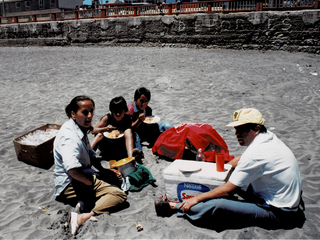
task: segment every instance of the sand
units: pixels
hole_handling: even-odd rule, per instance
[[[173,216],[169,218],[157,217],[154,208],[154,200],[159,198],[165,191],[162,171],[172,162],[162,159],[157,159],[148,148],[144,147],[145,158],[144,163],[156,179],[157,187],[147,186],[140,192],[130,192],[127,197],[131,207],[110,215],[106,214],[98,216],[98,222],[87,221],[80,230],[76,238],[85,239],[204,239],[210,238],[229,239],[243,238],[266,239],[320,239],[320,195],[319,191],[320,175],[319,151],[320,147],[320,116],[319,112],[320,88],[320,67],[319,55],[300,53],[221,50],[203,49],[142,48],[66,47],[32,47],[30,48],[0,48],[0,94],[1,98],[0,193],[0,239],[67,239],[72,238],[64,227],[72,207],[55,201],[53,194],[53,168],[46,170],[31,166],[17,160],[12,140],[25,133],[47,123],[63,124],[67,119],[64,113],[64,108],[74,96],[84,94],[91,96],[96,102],[94,125],[108,110],[109,101],[114,97],[121,95],[130,103],[133,99],[134,89],[144,86],[150,89],[152,94],[150,105],[156,115],[173,124],[196,122],[211,124],[225,140],[232,155],[240,155],[245,149],[239,146],[236,140],[233,129],[224,127],[232,118],[233,110],[245,107],[254,107],[260,110],[266,119],[266,126],[288,145],[295,155],[300,167],[304,200],[306,205],[306,221],[302,228],[287,230],[267,230],[257,227],[251,227],[240,229],[230,229],[220,232],[192,225],[189,221]],[[138,233],[135,226],[137,221],[143,225],[144,229]]]

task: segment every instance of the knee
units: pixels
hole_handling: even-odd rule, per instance
[[[105,136],[101,133],[96,134],[96,137],[95,138],[99,140],[100,140]]]
[[[159,128],[160,132],[163,132],[173,127],[170,123],[164,121],[159,124],[160,126],[160,130]]]
[[[120,200],[121,198],[121,202],[125,202],[127,200],[127,196],[126,193],[119,189],[117,192],[113,193],[113,195],[117,196]]]
[[[165,122],[164,127],[166,130],[167,130],[173,127],[173,125],[169,124],[171,123]]]
[[[219,199],[215,199],[215,204],[214,204],[216,209],[225,209],[226,207],[225,201],[226,203],[225,199],[223,199],[217,198]]]
[[[117,208],[122,206],[122,205],[126,203],[127,199],[127,195],[121,190],[119,189],[118,191],[114,191],[111,193],[106,194],[106,199],[108,199],[108,203],[112,205],[112,207],[113,207]]]
[[[227,216],[229,211],[228,210],[228,205],[225,200],[226,199],[214,199],[214,203],[213,206],[214,206],[211,213],[212,216],[220,216],[218,217],[222,220]]]
[[[116,197],[117,201],[116,199],[117,203],[116,202],[117,207],[119,207],[124,206],[127,202],[127,196],[124,192],[120,190],[117,194]]]

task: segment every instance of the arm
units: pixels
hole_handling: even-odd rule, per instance
[[[98,146],[97,145],[104,137],[105,136],[101,133],[98,133],[94,138],[91,143],[91,148],[95,151],[96,151]]]
[[[68,172],[71,176],[71,177],[78,181],[83,183],[84,184],[89,186],[93,185],[93,182],[90,175],[84,174],[81,168],[75,168],[68,170]]]
[[[226,164],[229,164],[233,166],[231,167],[235,168],[237,165],[241,157],[241,156],[242,155],[238,156],[233,159]]]
[[[208,192],[203,193],[195,196],[181,203],[180,208],[181,208],[183,212],[187,211],[194,205],[195,205],[200,202],[206,200],[220,197],[224,196],[228,196],[230,192],[237,188],[237,186],[228,181],[228,182]]]
[[[110,125],[106,126],[108,121],[108,117],[107,115],[103,117],[97,125],[93,128],[92,133],[95,134],[102,132],[107,131],[114,129],[115,128]]]
[[[145,120],[145,115],[142,113],[140,113],[138,118],[133,122],[132,123],[132,128],[135,129]]]
[[[91,158],[92,165],[97,169],[98,169],[100,173],[104,176],[106,176],[110,175],[110,171],[111,172],[115,173],[118,178],[119,176],[120,178],[121,174],[118,170],[114,169],[108,169],[104,167],[101,163],[101,159],[99,159],[95,157]]]
[[[132,130],[129,128],[124,131],[125,140],[127,152],[128,157],[132,157],[133,143],[133,141]]]

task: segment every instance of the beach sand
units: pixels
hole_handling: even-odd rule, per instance
[[[97,123],[102,116],[107,113],[110,100],[114,97],[122,95],[129,103],[133,101],[134,89],[143,86],[149,88],[153,94],[149,105],[153,108],[154,114],[173,124],[198,122],[212,125],[225,140],[232,155],[236,156],[246,150],[238,145],[233,129],[223,127],[232,120],[232,113],[239,108],[252,107],[259,109],[266,119],[266,127],[274,132],[294,153],[298,161],[301,173],[303,196],[306,206],[306,221],[302,228],[287,230],[267,230],[257,227],[249,227],[241,229],[231,229],[220,232],[195,226],[185,219],[172,216],[168,218],[156,217],[153,201],[165,193],[163,170],[172,162],[158,158],[147,147],[143,148],[145,155],[144,165],[149,169],[156,180],[157,187],[149,185],[140,192],[129,192],[128,197],[130,207],[116,213],[97,216],[98,222],[87,221],[80,229],[75,238],[84,239],[235,239],[253,238],[258,239],[320,239],[320,164],[319,160],[320,146],[320,116],[319,112],[320,88],[320,69],[319,55],[300,53],[220,50],[204,49],[96,47],[31,47],[29,48],[0,48],[0,96],[1,100],[0,191],[0,239],[67,239],[72,238],[64,224],[68,222],[68,215],[73,208],[56,201],[53,196],[54,187],[53,176],[54,166],[48,170],[33,167],[17,160],[12,140],[23,134],[47,123],[63,124],[67,119],[63,109],[74,96],[85,94],[90,96],[97,102],[93,125]],[[142,223],[144,229],[138,233],[135,226],[136,222]]]

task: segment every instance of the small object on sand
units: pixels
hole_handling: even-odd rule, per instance
[[[52,215],[48,212],[47,213],[47,208],[38,206],[35,207],[38,208],[40,210],[46,211],[44,212],[48,215]]]
[[[319,74],[316,72],[310,72],[311,75],[316,76]]]
[[[143,226],[138,222],[136,222],[136,227],[138,232],[139,231],[143,230]]]
[[[98,219],[94,216],[92,216],[88,219],[93,222],[98,222]]]
[[[38,206],[35,207],[38,208],[40,210],[47,211],[47,208]]]

